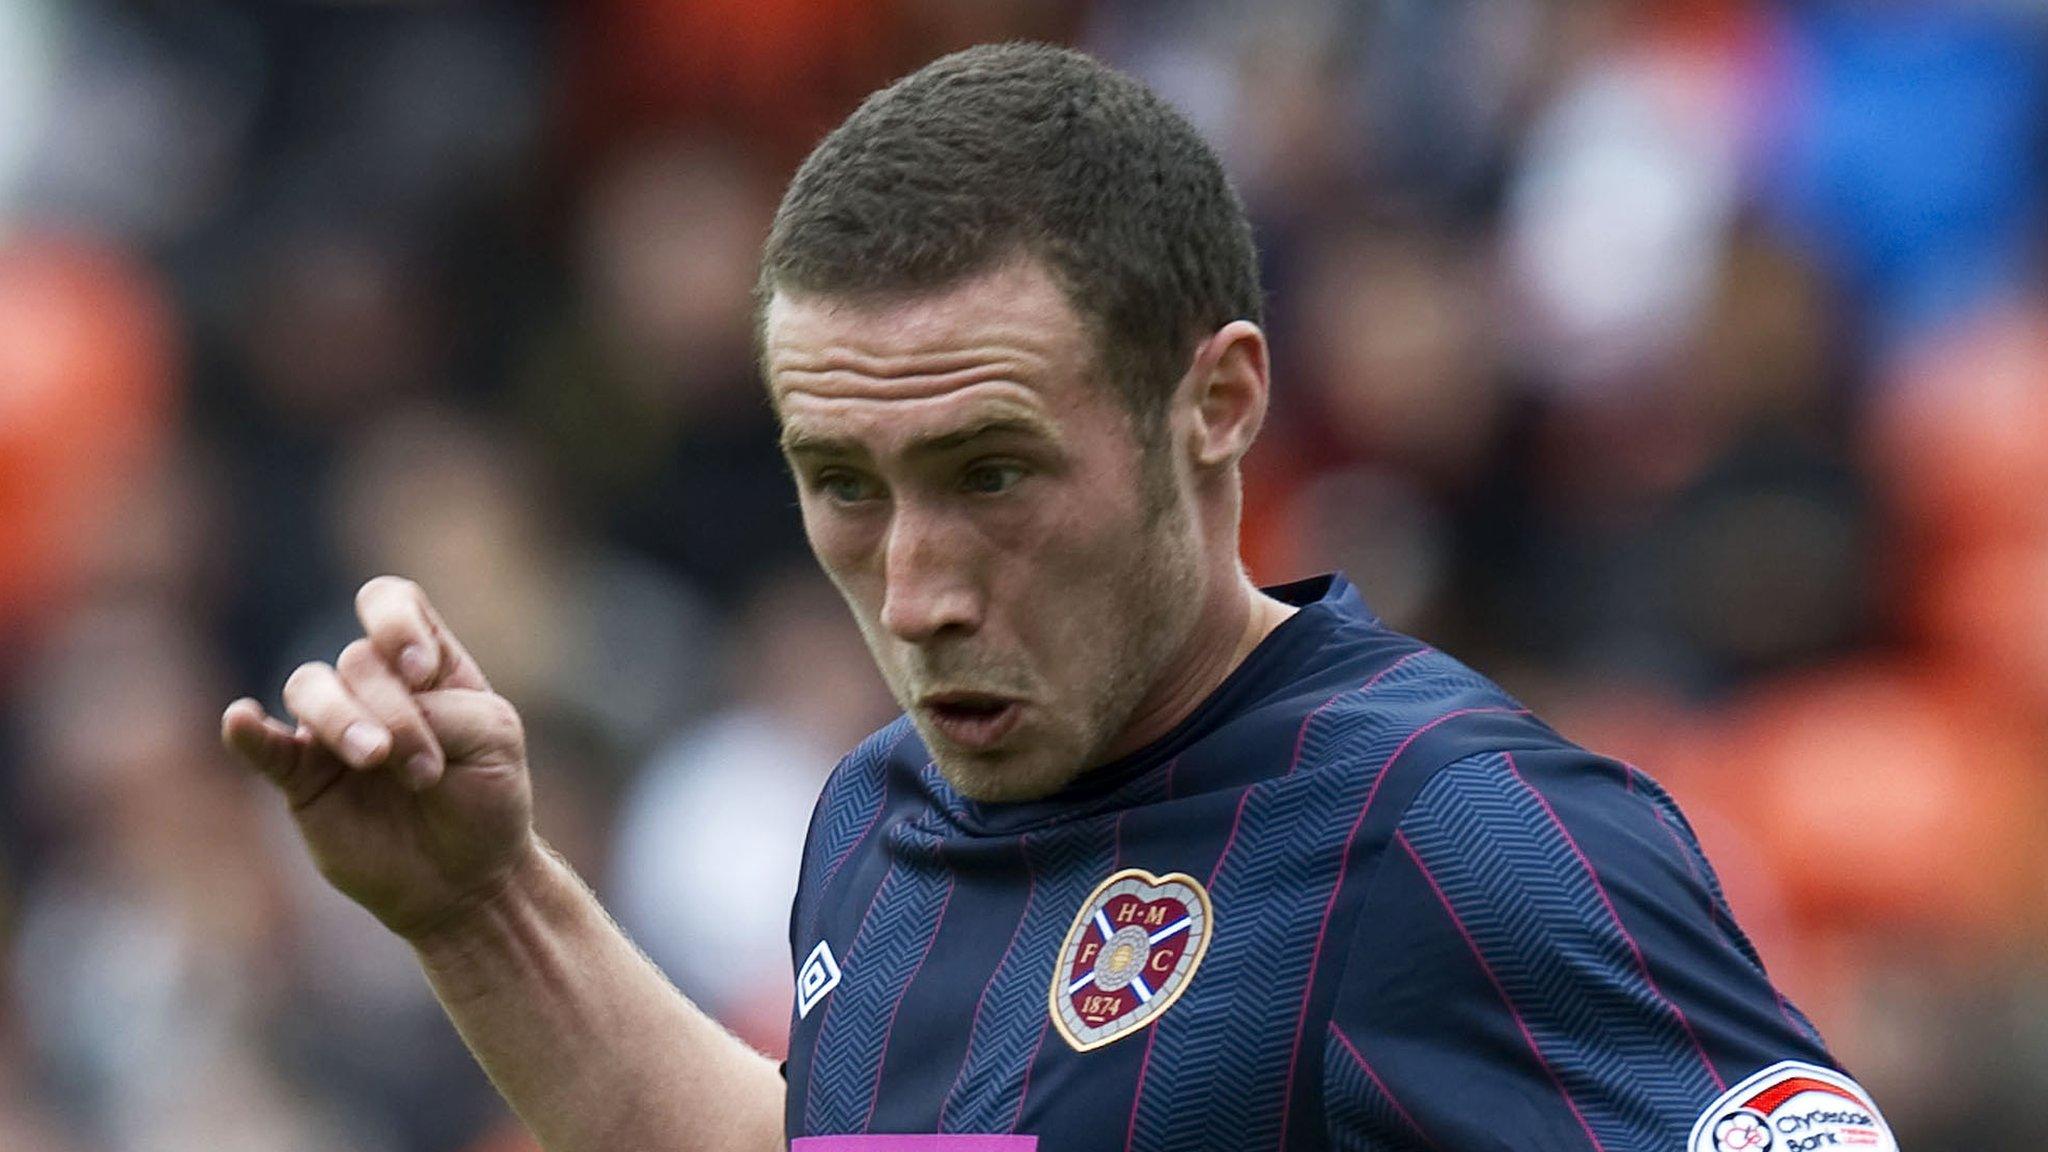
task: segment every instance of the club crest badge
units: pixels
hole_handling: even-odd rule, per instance
[[[1709,1106],[1696,1123],[1687,1146],[1690,1152],[1817,1152],[1821,1149],[1858,1149],[1864,1152],[1897,1152],[1895,1139],[1871,1100],[1854,1081],[1833,1070],[1798,1061],[1785,1061],[1756,1073],[1735,1086]]]
[[[1137,1031],[1164,1013],[1182,994],[1193,979],[1213,932],[1213,914],[1207,893],[1198,881],[1180,872],[1161,877],[1139,869],[1125,869],[1104,880],[1083,903],[1061,947],[1049,990],[1050,1018],[1066,1042],[1077,1051],[1090,1051]]]

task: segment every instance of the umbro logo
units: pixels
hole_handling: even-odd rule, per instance
[[[839,983],[841,972],[826,941],[821,940],[806,958],[797,974],[796,1004],[799,1019],[804,1018]]]

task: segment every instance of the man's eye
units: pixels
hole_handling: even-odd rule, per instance
[[[1026,475],[1026,469],[1014,463],[993,462],[974,465],[965,472],[962,479],[962,489],[974,494],[991,495],[1003,493],[1015,486]]]
[[[880,491],[870,479],[852,473],[832,472],[819,475],[813,480],[813,487],[821,494],[835,503],[848,504],[863,502],[878,497]]]

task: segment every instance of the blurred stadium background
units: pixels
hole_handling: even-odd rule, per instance
[[[1660,776],[1686,803],[1764,957],[1917,1149],[2048,1149],[2048,183],[2048,9],[2035,0],[1688,0],[582,0],[578,4],[15,0],[0,3],[0,1041],[0,1148],[36,1152],[510,1152],[528,1147],[441,1019],[405,952],[313,878],[275,805],[217,749],[218,708],[343,643],[355,584],[386,570],[421,579],[531,723],[544,825],[678,984],[766,1048],[779,1044],[790,984],[782,924],[803,820],[821,775],[889,706],[838,603],[809,566],[748,351],[749,287],[763,226],[796,159],[867,90],[954,46],[1018,36],[1073,42],[1145,77],[1191,113],[1225,154],[1259,225],[1278,351],[1276,417],[1251,462],[1248,555],[1263,579],[1345,567],[1384,616],[1492,672],[1572,735]]]

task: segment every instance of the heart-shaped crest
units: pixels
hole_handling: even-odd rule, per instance
[[[1078,1052],[1097,1048],[1137,1031],[1166,1012],[1192,981],[1212,934],[1213,918],[1209,897],[1200,883],[1182,872],[1159,877],[1139,868],[1116,872],[1096,888],[1083,903],[1061,947],[1049,990],[1050,1017],[1064,1039]]]

